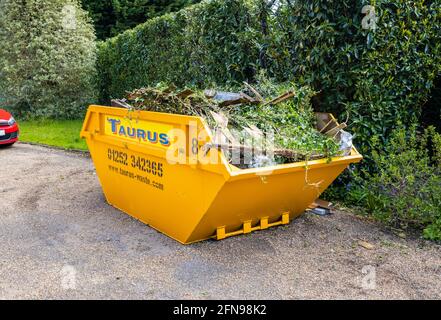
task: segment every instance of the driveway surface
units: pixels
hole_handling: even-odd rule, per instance
[[[213,240],[186,246],[180,244],[108,205],[105,200],[91,160],[87,155],[22,144],[0,150],[0,298],[5,299],[275,299],[352,299],[407,298],[416,299],[441,298],[441,247],[415,237],[403,239],[391,233],[378,224],[348,212],[336,211],[330,216],[322,217],[307,213],[287,226],[274,228],[244,236],[235,237],[217,242]]]

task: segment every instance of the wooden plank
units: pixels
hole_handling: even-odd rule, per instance
[[[263,102],[264,100],[263,98],[258,91],[251,86],[251,85],[244,81],[243,84],[253,92],[259,102]]]
[[[194,91],[190,89],[186,89],[182,91],[177,94],[176,96],[182,99],[184,99],[193,94],[194,94]]]
[[[132,106],[128,104],[124,101],[119,99],[112,99],[111,101],[111,105],[112,107],[116,107],[130,109],[132,108]]]
[[[328,136],[333,137],[336,135],[342,130],[348,126],[344,123],[342,123],[326,132],[324,133]]]
[[[275,98],[270,101],[265,103],[264,106],[269,105],[267,104],[275,105],[288,99],[294,96],[295,94],[295,92],[293,91],[289,91]]]

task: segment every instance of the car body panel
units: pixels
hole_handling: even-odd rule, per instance
[[[17,123],[12,124],[14,125],[10,125],[6,122],[8,122],[12,115],[8,112],[4,110],[0,109],[0,133],[4,133],[4,135],[0,135],[0,145],[11,144],[16,143],[14,142],[18,141],[19,127]]]

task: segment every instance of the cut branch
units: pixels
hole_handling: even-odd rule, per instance
[[[275,98],[270,101],[267,102],[263,105],[265,106],[269,104],[271,105],[275,105],[284,101],[294,96],[295,94],[295,92],[293,91],[289,91]]]

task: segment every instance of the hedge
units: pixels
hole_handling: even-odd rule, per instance
[[[256,69],[255,62],[258,55],[257,42],[257,20],[253,13],[255,9],[250,1],[236,0],[230,0],[224,1],[216,0],[195,5],[174,14],[168,14],[151,20],[139,26],[105,42],[99,44],[98,69],[101,75],[99,82],[103,100],[112,97],[121,97],[127,91],[138,87],[150,85],[163,81],[172,82],[178,86],[192,85],[200,87],[215,83],[222,84],[231,83],[252,78]]]
[[[23,1],[9,0],[1,0],[0,8],[0,107],[13,111],[15,115],[21,118],[77,118],[83,116],[87,105],[96,101],[96,94],[94,86],[96,53],[94,29],[86,13],[79,5],[78,0],[54,0],[50,1],[32,0]]]
[[[419,118],[421,109],[433,86],[434,79],[441,74],[441,0],[426,1],[392,0],[307,0],[303,1],[283,0],[276,1],[256,0],[211,0],[189,7],[178,12],[153,19],[99,45],[98,64],[101,98],[120,97],[128,90],[161,82],[172,82],[180,87],[186,86],[207,87],[216,85],[233,87],[245,80],[252,83],[261,69],[278,81],[295,81],[301,85],[309,85],[321,93],[314,100],[315,109],[333,112],[342,119],[349,117],[350,130],[356,134],[364,152],[370,149],[368,138],[377,135],[386,142],[390,132],[398,123],[409,124]],[[375,29],[364,29],[362,7],[369,4],[374,6],[378,20]]]

